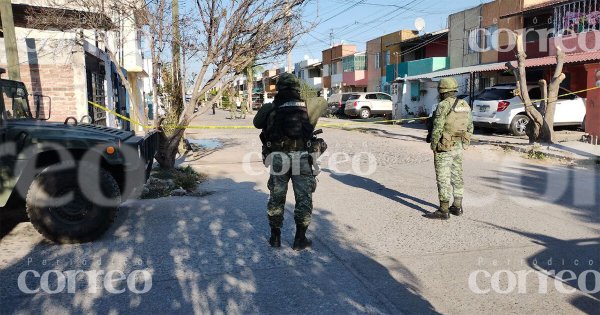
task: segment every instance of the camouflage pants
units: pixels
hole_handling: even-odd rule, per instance
[[[311,216],[313,207],[312,202],[312,194],[316,188],[316,179],[312,172],[312,168],[309,162],[309,156],[307,152],[293,152],[287,153],[279,152],[275,152],[267,158],[268,163],[271,167],[271,174],[268,183],[268,188],[270,191],[270,196],[267,207],[267,211],[269,222],[271,227],[281,228],[283,223],[287,192],[290,179],[291,179],[295,198],[295,205],[294,218],[297,225],[308,227],[311,221]]]
[[[449,202],[452,196],[457,197],[462,197],[464,193],[463,168],[463,147],[462,143],[456,143],[453,150],[446,152],[438,152],[434,153],[434,161],[439,198],[440,202]]]

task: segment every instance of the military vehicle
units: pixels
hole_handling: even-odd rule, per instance
[[[57,243],[75,243],[92,241],[104,234],[114,220],[120,203],[142,186],[149,175],[158,143],[158,132],[150,132],[144,137],[135,136],[133,132],[86,123],[79,123],[75,117],[68,117],[64,123],[48,122],[51,112],[51,99],[37,95],[29,95],[23,82],[0,79],[0,196],[0,211],[6,208],[24,208],[33,226],[46,238]],[[30,109],[30,99],[35,106]]]

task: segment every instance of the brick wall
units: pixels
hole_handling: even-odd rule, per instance
[[[71,65],[32,65],[20,65],[21,80],[25,83],[29,94],[41,94],[51,98],[51,116],[49,121],[58,122],[63,122],[68,116],[75,116],[79,121],[80,117],[77,117],[75,92],[74,87],[73,70]],[[35,110],[31,97],[30,99],[32,111]],[[7,74],[2,77],[7,79]]]

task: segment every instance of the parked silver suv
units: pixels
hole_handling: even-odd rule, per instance
[[[344,113],[349,116],[358,116],[363,119],[369,118],[372,115],[392,115],[393,105],[392,98],[389,94],[378,92],[362,92],[360,93],[355,93],[346,101]]]

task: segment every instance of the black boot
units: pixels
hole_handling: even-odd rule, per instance
[[[281,247],[281,232],[280,228],[271,228],[271,236],[269,240],[269,244],[273,247],[277,248]]]
[[[440,206],[438,210],[432,213],[426,214],[425,217],[431,219],[443,220],[447,220],[450,218],[449,209],[449,202],[440,202]]]
[[[455,197],[454,200],[453,204],[449,209],[449,211],[452,215],[459,216],[463,214],[462,199],[462,197]]]
[[[309,247],[311,247],[312,243],[312,241],[307,238],[306,239],[306,235],[307,227],[302,226],[297,224],[297,228],[294,240],[293,246],[292,248],[297,251],[303,250]]]

